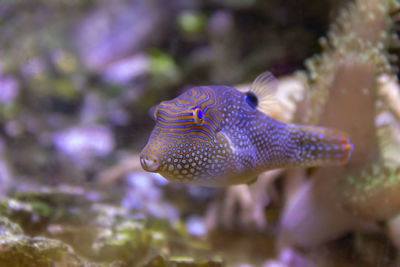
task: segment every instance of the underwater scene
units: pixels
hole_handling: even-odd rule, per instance
[[[0,0],[0,267],[356,267],[400,267],[400,108],[399,61],[400,1],[395,0],[100,0]]]

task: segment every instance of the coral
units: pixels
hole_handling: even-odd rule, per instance
[[[398,71],[392,49],[400,47],[394,31],[399,18],[399,0],[335,0],[261,1],[247,0],[201,1],[119,0],[115,3],[110,1],[6,1],[0,5],[0,136],[0,265],[15,266],[204,266],[313,266],[390,266],[395,260],[393,249],[400,251],[400,199],[399,195],[400,175],[400,90],[396,75]],[[160,177],[143,173],[136,152],[142,147],[153,124],[148,115],[149,106],[180,93],[178,88],[204,84],[232,84],[252,79],[267,69],[279,77],[278,101],[282,104],[268,114],[281,121],[335,127],[349,132],[355,145],[353,157],[346,167],[280,170],[264,173],[253,185],[232,187],[215,197],[222,191],[165,182]],[[307,70],[294,75],[282,76],[301,68],[305,57],[315,52],[315,38],[325,32],[331,12],[344,2],[352,2],[340,11],[326,38],[321,38],[322,53],[306,61]],[[275,256],[274,244],[279,227],[281,251],[277,261],[266,261]],[[281,223],[276,219],[283,208]],[[62,186],[66,183],[79,186]]]
[[[180,264],[187,266],[221,266],[222,260],[202,260],[212,258],[213,254],[203,243],[195,239],[186,232],[179,222],[173,224],[166,220],[144,215],[143,211],[139,212],[104,202],[102,194],[78,187],[60,186],[58,187],[43,187],[37,192],[16,193],[12,198],[1,199],[0,204],[0,263],[6,262],[10,266],[42,266],[52,262],[63,264],[67,266],[180,266]],[[194,255],[190,258],[178,259],[173,257],[174,255]],[[91,262],[104,262],[104,264],[95,264]],[[197,257],[199,249],[202,256]],[[32,265],[27,264],[33,258]]]
[[[378,128],[377,135],[378,135],[380,151],[385,165],[395,169],[400,163],[400,105],[398,104],[400,100],[400,87],[395,77],[390,75],[384,74],[379,77],[379,85],[378,96],[381,98],[377,105],[378,113],[376,117],[376,125]]]
[[[82,225],[77,225],[73,228],[66,224],[48,225],[48,231],[53,233],[53,236],[64,241],[42,237],[28,237],[19,225],[0,215],[0,261],[2,266],[17,267],[61,266],[82,267],[118,267],[127,266],[160,267],[186,266],[191,267],[219,267],[224,265],[221,259],[199,260],[189,257],[180,258],[167,256],[169,252],[167,242],[162,229],[149,231],[143,222],[125,219],[120,222],[116,222],[110,227],[99,228],[99,227],[86,228]],[[93,260],[86,259],[76,253],[72,246],[65,243],[71,244],[81,252]],[[88,252],[89,248],[83,249],[82,244],[91,246],[91,253]],[[90,238],[90,234],[96,237],[88,243],[85,239]],[[104,210],[110,213],[113,208],[108,206]],[[30,223],[25,222],[24,227]],[[26,207],[31,205],[24,203]],[[73,204],[70,208],[76,208]],[[159,225],[153,228],[160,228]],[[111,218],[107,216],[106,220]],[[80,247],[77,242],[81,243]]]
[[[176,267],[174,266],[181,267],[179,266],[186,267],[220,267],[224,266],[222,261],[220,260],[197,261],[197,262],[192,259],[188,258],[179,259],[165,259],[164,257],[160,256],[156,256],[146,264],[142,267]]]
[[[392,72],[391,57],[388,52],[389,47],[398,43],[396,36],[392,34],[394,21],[390,15],[400,6],[398,1],[357,0],[342,10],[326,39],[321,39],[323,53],[311,59],[307,63],[309,74],[309,91],[306,114],[302,121],[342,129],[349,134],[355,148],[347,166],[334,168],[321,168],[313,172],[311,179],[303,183],[294,193],[286,205],[282,221],[281,245],[289,244],[301,247],[314,247],[336,238],[352,229],[360,229],[379,220],[387,220],[398,213],[400,206],[390,201],[397,200],[396,194],[399,178],[397,170],[387,170],[380,149],[375,120],[379,89],[378,78],[380,74]]]
[[[390,58],[388,51],[389,46],[398,42],[396,35],[392,35],[392,26],[394,22],[390,15],[393,12],[398,8],[398,2],[394,0],[370,0],[364,1],[358,0],[342,9],[326,38],[321,38],[320,42],[324,52],[307,60],[306,64],[309,74],[309,81],[310,87],[308,99],[310,104],[305,117],[304,121],[308,123],[317,123],[321,121],[321,117],[326,105],[332,91],[336,90],[335,77],[346,62],[356,60],[372,67],[373,75],[391,71]],[[350,87],[346,90],[352,90]]]
[[[207,211],[205,220],[207,229],[212,230],[219,228],[230,229],[234,229],[235,227],[249,231],[261,231],[267,228],[268,223],[266,214],[265,213],[265,207],[269,206],[273,201],[273,197],[277,194],[274,190],[273,183],[283,171],[282,169],[278,169],[262,173],[258,178],[257,182],[249,186],[247,185],[238,185],[229,187],[224,191],[222,196],[214,201],[209,207]]]
[[[23,231],[20,226],[12,222],[5,217],[0,217],[0,261],[3,266],[15,267],[20,266],[30,266],[35,267],[53,265],[80,267],[87,266],[95,267],[110,266],[123,266],[116,262],[107,264],[97,263],[91,263],[76,255],[71,247],[57,240],[39,237],[32,238],[24,235]]]

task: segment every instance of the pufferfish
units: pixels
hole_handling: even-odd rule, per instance
[[[347,134],[341,131],[329,128],[283,123],[269,116],[264,112],[273,102],[278,83],[271,73],[265,72],[256,78],[248,91],[241,91],[229,86],[200,86],[191,88],[174,99],[162,102],[155,107],[153,116],[156,123],[147,143],[140,155],[140,161],[144,170],[158,173],[169,180],[205,186],[226,186],[238,184],[249,184],[255,181],[259,174],[268,170],[296,166],[312,167],[326,165],[343,165],[349,160],[353,147]]]

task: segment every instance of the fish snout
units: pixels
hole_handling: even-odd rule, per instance
[[[158,158],[152,155],[146,154],[141,154],[140,157],[140,162],[143,169],[150,172],[155,172],[160,166],[160,162]]]

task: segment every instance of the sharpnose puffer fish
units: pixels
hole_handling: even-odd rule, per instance
[[[146,145],[140,155],[141,164],[144,170],[151,172],[157,172],[169,180],[205,186],[226,186],[253,182],[260,173],[272,169],[296,166],[312,167],[326,165],[343,165],[349,160],[353,147],[347,134],[338,130],[327,128],[284,123],[276,120],[263,112],[271,103],[278,83],[271,73],[267,72],[260,75],[253,83],[249,90],[244,92],[228,86],[205,86],[193,87],[170,101],[164,101],[157,105],[154,111],[155,126]]]

